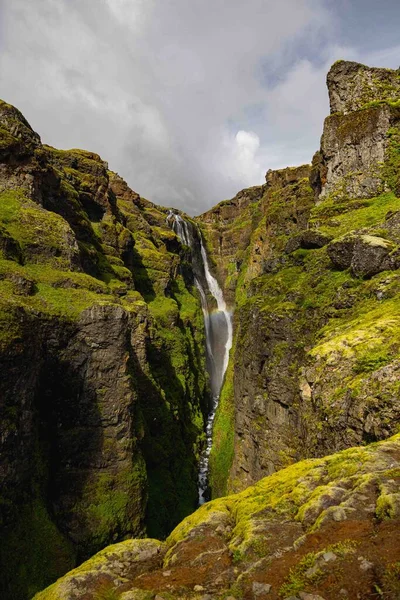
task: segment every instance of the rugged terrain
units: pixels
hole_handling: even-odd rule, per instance
[[[166,223],[167,211],[140,197],[94,153],[79,150],[61,151],[44,145],[16,108],[0,102],[0,325],[1,413],[0,520],[2,531],[0,562],[2,598],[25,599],[110,542],[150,533],[162,537],[197,506],[197,460],[204,437],[204,420],[208,404],[208,386],[205,370],[204,331],[200,302],[194,289],[187,253]]]
[[[267,172],[265,185],[249,188],[197,218],[215,273],[234,312],[234,343],[215,422],[211,470],[212,501],[178,525],[166,541],[130,539],[107,548],[37,596],[38,600],[101,600],[287,598],[306,600],[400,597],[399,489],[400,355],[400,72],[338,61],[327,75],[332,114],[325,121],[321,144],[310,165]],[[44,145],[17,110],[3,102],[0,106],[0,342],[2,419],[1,424],[1,586],[7,599],[24,600],[111,542],[148,535],[162,539],[196,506],[196,463],[201,446],[208,399],[202,314],[193,279],[189,252],[165,224],[167,211],[138,196],[95,154],[79,150],[61,151]]]
[[[109,547],[38,595],[34,600],[163,600],[181,599],[206,600],[222,599],[273,600],[287,598],[302,600],[322,600],[381,598],[397,600],[400,593],[400,546],[398,539],[400,520],[400,435],[392,439],[363,448],[353,448],[327,458],[302,461],[264,479],[239,494],[212,501],[182,522],[163,544],[152,539],[127,541]]]

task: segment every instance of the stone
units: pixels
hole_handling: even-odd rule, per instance
[[[360,562],[360,569],[365,572],[373,568],[373,563],[362,557],[359,558]]]
[[[313,578],[318,572],[320,569],[319,565],[317,564],[316,564],[305,571],[305,577],[309,579]]]
[[[329,95],[331,114],[339,113],[346,114],[358,110],[370,102],[396,98],[400,97],[400,79],[398,75],[398,71],[390,69],[370,67],[356,62],[340,60],[334,63],[327,75],[327,83]]]
[[[359,235],[356,240],[353,251],[353,255],[351,263],[351,269],[354,275],[361,277],[370,277],[385,269],[385,260],[388,256],[396,247],[393,243],[383,238],[371,235]]]
[[[299,595],[301,600],[324,600],[324,598],[319,595],[310,593],[302,592],[300,592]]]
[[[252,587],[253,594],[257,597],[261,595],[268,594],[269,594],[270,591],[272,586],[269,584],[264,583],[260,582],[253,582]]]
[[[334,553],[330,551],[325,553],[324,552],[323,557],[324,561],[327,562],[335,561],[337,559],[337,555]]]
[[[193,588],[195,592],[200,592],[204,591],[204,587],[201,585],[195,585],[194,588]]]
[[[330,259],[335,267],[341,270],[350,268],[353,256],[354,248],[356,240],[355,236],[351,235],[346,235],[333,241],[328,245],[327,250]]]
[[[368,278],[378,273],[391,267],[392,265],[388,260],[389,255],[397,248],[394,243],[383,238],[376,236],[364,234],[350,234],[332,241],[328,246],[328,254],[334,266],[340,269],[344,269],[351,268],[352,273],[356,276],[361,277]]]
[[[289,239],[285,247],[284,251],[288,254],[300,248],[305,249],[316,249],[321,248],[328,244],[332,240],[332,236],[327,235],[317,230],[313,230],[309,229]]]

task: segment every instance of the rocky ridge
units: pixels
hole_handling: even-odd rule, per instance
[[[241,192],[235,199],[223,203],[197,218],[218,272],[228,274],[225,284],[235,306],[235,336],[229,369],[216,418],[214,447],[211,459],[213,492],[218,495],[241,490],[265,476],[299,459],[325,455],[353,445],[384,439],[397,431],[400,414],[398,395],[399,347],[396,340],[399,323],[399,208],[397,180],[400,171],[398,94],[399,73],[340,61],[333,66],[327,77],[332,113],[325,121],[320,150],[310,165],[267,172],[265,185]],[[240,205],[239,198],[249,198],[244,209]]]

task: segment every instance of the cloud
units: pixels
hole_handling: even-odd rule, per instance
[[[352,47],[343,30],[339,44],[335,37],[344,19],[331,0],[212,0],[50,0],[15,0],[0,5],[2,29],[0,41],[0,93],[4,99],[18,106],[46,142],[59,147],[83,147],[97,152],[140,193],[158,203],[177,206],[192,214],[201,212],[220,200],[233,195],[243,187],[260,183],[267,169],[309,161],[319,142],[323,119],[328,109],[325,76],[330,63],[338,57],[362,58],[365,54]],[[392,62],[395,55],[390,49],[374,47],[375,56]]]

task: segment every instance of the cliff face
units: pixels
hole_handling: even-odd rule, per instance
[[[382,165],[388,162],[390,152],[393,148],[392,132],[398,131],[400,116],[400,71],[366,67],[357,63],[340,61],[333,65],[327,76],[331,113],[325,121],[320,153],[314,159],[320,172],[317,193],[321,192],[320,198],[336,197],[341,199],[352,198],[369,198],[388,190],[399,191],[397,184],[395,188],[387,173],[382,173]]]
[[[94,153],[78,150],[62,151],[43,145],[18,110],[0,102],[0,307],[1,485],[0,521],[2,529],[0,589],[4,598],[28,598],[64,572],[109,543],[131,536],[167,535],[175,524],[197,506],[197,460],[202,441],[208,394],[205,365],[202,313],[187,263],[189,257],[165,222],[167,212],[140,197]]]
[[[35,600],[79,600],[84,589],[86,600],[109,598],[127,600],[179,599],[184,600],[226,599],[265,600],[325,600],[373,598],[379,589],[379,595],[390,600],[397,600],[400,588],[399,577],[400,546],[398,542],[398,529],[400,522],[400,435],[391,439],[365,448],[354,448],[326,458],[300,462],[264,479],[241,493],[210,502],[182,522],[163,544],[154,540],[129,540],[108,548],[36,596]]]
[[[327,76],[333,114],[326,120],[319,153],[314,157],[313,165],[267,172],[266,185],[258,188],[258,196],[242,211],[236,200],[247,196],[246,190],[230,203],[224,203],[198,218],[219,273],[234,272],[234,277],[228,278],[226,287],[235,289],[235,335],[230,365],[216,418],[211,477],[214,495],[241,490],[268,474],[304,457],[322,456],[332,451],[385,438],[397,430],[400,414],[398,395],[399,346],[396,341],[399,324],[399,282],[400,206],[398,184],[399,164],[398,73],[340,61]],[[222,252],[218,241],[229,228],[231,253]],[[246,218],[245,237],[241,225],[247,211],[251,211],[252,219]],[[222,216],[226,204],[232,207],[228,221]]]

